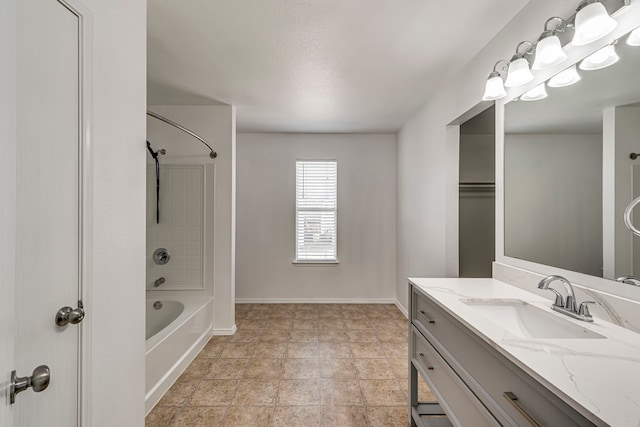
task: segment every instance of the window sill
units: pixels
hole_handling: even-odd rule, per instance
[[[291,262],[295,266],[335,266],[339,264],[339,260],[325,261],[299,261],[295,260]]]

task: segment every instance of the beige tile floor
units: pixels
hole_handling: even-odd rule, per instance
[[[383,427],[408,426],[407,398],[408,380],[407,341],[407,320],[395,305],[315,304],[241,304],[236,306],[237,334],[229,337],[214,337],[148,416],[145,424],[150,427],[243,426],[285,427],[308,426],[332,426],[339,427],[360,426]],[[421,382],[419,392],[421,401],[434,399],[427,386]]]

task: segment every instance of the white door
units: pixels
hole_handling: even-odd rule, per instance
[[[17,5],[16,129],[15,164],[15,250],[13,360],[2,364],[3,385],[13,369],[19,378],[29,376],[38,365],[46,365],[50,370],[50,384],[38,394],[31,387],[15,395],[14,405],[7,398],[1,410],[9,412],[14,426],[77,426],[80,418],[80,342],[82,323],[60,326],[55,323],[57,310],[66,306],[76,309],[81,298],[83,272],[82,195],[83,122],[82,117],[81,21],[79,16],[67,4],[57,0],[18,0]]]

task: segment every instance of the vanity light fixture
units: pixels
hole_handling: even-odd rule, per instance
[[[569,86],[576,83],[581,80],[581,77],[577,70],[577,66],[575,64],[570,67],[552,77],[548,82],[548,86],[556,88]]]
[[[538,70],[561,63],[567,59],[567,55],[562,48],[560,41],[557,35],[558,32],[564,32],[567,26],[567,22],[563,19],[559,17],[552,17],[545,22],[544,31],[539,38],[535,50],[535,59],[531,70]],[[548,27],[549,23],[554,21],[560,21],[552,31]]]
[[[581,0],[574,15],[566,19],[555,16],[546,20],[544,27],[544,31],[538,39],[536,45],[527,41],[520,42],[516,49],[516,53],[508,64],[506,79],[502,82],[501,73],[496,70],[496,65],[486,82],[484,95],[482,99],[486,101],[500,99],[506,96],[505,87],[514,88],[531,82],[534,78],[531,70],[537,71],[552,66],[560,64],[568,57],[562,46],[558,34],[564,32],[568,28],[574,28],[574,33],[572,41],[573,46],[583,46],[598,40],[611,33],[619,23],[611,17],[603,4],[604,0]],[[612,44],[586,58],[578,65],[581,70],[595,70],[607,67],[617,62],[619,58]],[[549,87],[562,87],[571,85],[581,80],[576,66],[572,66],[551,78],[548,83]],[[640,28],[636,28],[627,38],[626,43],[632,46],[640,46]],[[531,68],[527,57],[535,53],[535,57]],[[628,6],[634,0],[624,0],[624,6]]]
[[[504,60],[500,60],[494,65],[493,70],[490,74],[488,78],[485,86],[485,90],[484,94],[482,98],[483,101],[491,101],[500,99],[505,97],[506,93],[501,75],[498,67],[500,66],[503,71],[507,70],[509,63]]]
[[[507,87],[516,87],[528,83],[534,78],[529,68],[529,62],[525,57],[532,54],[535,46],[530,42],[524,41],[519,43],[516,49],[516,53],[512,58],[508,68],[507,78],[504,85]],[[521,51],[522,46],[526,46],[525,51]]]
[[[583,0],[578,7],[575,19],[575,33],[572,41],[573,45],[578,46],[586,45],[603,37],[610,33],[617,26],[617,22],[610,16],[602,3],[596,0]]]
[[[618,62],[619,58],[615,50],[614,44],[610,44],[597,51],[591,55],[587,57],[580,63],[579,67],[581,70],[590,71],[602,69],[610,66]]]
[[[640,46],[640,27],[632,31],[628,37],[626,41],[627,44],[631,46]]]
[[[546,90],[545,83],[541,83],[540,85],[536,86],[527,92],[523,94],[520,98],[520,100],[525,101],[536,101],[541,100],[548,97]]]

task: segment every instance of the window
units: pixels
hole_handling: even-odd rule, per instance
[[[337,262],[337,161],[333,160],[296,160],[296,262]]]

